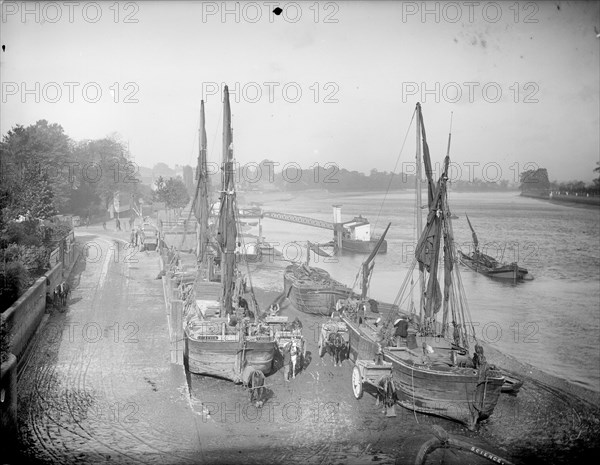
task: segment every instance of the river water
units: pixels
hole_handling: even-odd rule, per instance
[[[471,234],[465,216],[465,211],[473,224],[484,252],[507,262],[517,261],[534,276],[534,280],[518,284],[499,282],[460,266],[460,270],[477,336],[501,351],[544,371],[596,392],[600,391],[600,208],[571,206],[522,197],[515,193],[462,193],[450,191],[449,200],[452,213],[460,217],[452,222],[457,245],[465,251],[471,246]],[[381,233],[388,222],[393,223],[387,236],[388,253],[377,258],[370,289],[370,296],[389,302],[394,300],[412,260],[415,243],[414,189],[389,193],[330,193],[315,191],[298,194],[277,193],[242,196],[242,202],[257,201],[262,203],[264,210],[290,213],[332,221],[332,204],[342,204],[342,220],[347,221],[360,213],[370,220],[376,235]],[[288,260],[298,260],[307,240],[324,243],[332,239],[332,233],[327,230],[269,219],[264,219],[263,234],[267,240],[276,242]],[[311,255],[312,264],[327,270],[339,281],[352,286],[360,266],[366,255],[344,255],[331,259]],[[281,287],[281,283],[273,283],[274,287]]]

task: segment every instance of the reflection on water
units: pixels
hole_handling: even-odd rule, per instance
[[[478,337],[495,346],[500,350],[551,374],[559,376],[596,391],[600,391],[599,320],[600,284],[600,211],[596,208],[577,208],[521,197],[516,193],[450,193],[450,203],[453,213],[459,217],[453,223],[456,242],[465,251],[471,244],[471,233],[465,218],[467,212],[477,233],[481,246],[487,253],[507,262],[518,260],[520,265],[526,267],[535,279],[518,285],[496,281],[461,267],[464,285]],[[342,204],[343,221],[359,214],[367,217],[375,228],[375,234],[381,233],[389,221],[393,222],[387,237],[389,253],[378,256],[371,284],[371,295],[387,301],[393,301],[413,257],[415,239],[413,190],[389,194],[382,207],[384,193],[343,194],[304,193],[284,202],[261,196],[264,210],[292,213],[332,221],[332,204]],[[296,224],[266,219],[263,223],[263,232],[267,240],[277,242],[289,260],[298,260],[303,258],[306,241],[327,242],[333,237],[330,231]],[[354,284],[360,264],[367,256],[349,255],[329,259],[312,255],[311,263],[329,271],[337,279],[349,285]],[[265,287],[279,287],[281,283],[272,283],[282,275],[274,272],[263,279]]]

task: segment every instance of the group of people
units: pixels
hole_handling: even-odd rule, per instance
[[[376,302],[371,300],[367,301],[363,300],[359,300],[353,297],[349,297],[346,299],[340,299],[336,302],[335,311],[338,314],[344,313],[351,317],[356,322],[360,325],[365,320],[367,311],[378,313],[377,312]],[[375,309],[373,302],[375,302]]]
[[[119,217],[115,218],[115,225],[116,231],[122,231],[121,222],[119,218],[117,218]],[[130,217],[129,222],[129,226],[132,231],[134,229],[135,219]],[[103,225],[104,229],[106,229],[106,223],[104,220]],[[89,216],[88,218],[88,226],[89,224]]]
[[[143,230],[142,230],[138,228],[134,228],[131,230],[130,239],[130,245],[136,247],[138,246],[138,242],[139,242],[140,248],[142,251],[144,247],[144,242],[145,236]]]

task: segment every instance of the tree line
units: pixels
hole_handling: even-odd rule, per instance
[[[141,195],[139,179],[134,166],[131,162],[126,145],[115,136],[94,140],[73,141],[59,124],[51,124],[43,119],[27,127],[18,125],[8,131],[0,144],[1,183],[0,192],[0,206],[2,210],[2,225],[21,216],[29,215],[34,218],[46,219],[58,214],[67,213],[85,215],[106,211],[116,192],[126,196]]]
[[[180,178],[159,179],[156,193],[150,187],[141,183],[137,166],[132,162],[127,146],[115,135],[99,139],[77,141],[70,138],[59,124],[52,124],[45,120],[40,120],[30,126],[16,125],[4,135],[0,144],[0,297],[2,310],[8,306],[30,286],[34,279],[44,273],[48,269],[50,252],[70,232],[71,226],[60,221],[58,214],[71,214],[89,217],[105,218],[108,214],[107,210],[118,194],[121,203],[143,199],[148,203],[155,201],[165,202],[168,208],[178,207],[190,199],[183,182]]]
[[[243,189],[257,190],[264,189],[267,183],[282,191],[298,191],[314,189],[325,189],[329,191],[380,191],[406,189],[415,187],[415,175],[406,173],[397,173],[372,169],[369,174],[340,168],[336,164],[328,163],[322,166],[318,165],[305,169],[298,169],[298,167],[287,167],[276,172],[273,167],[278,165],[272,161],[265,159],[259,163],[256,169],[242,170],[242,174],[237,176]],[[491,182],[475,178],[471,181],[459,180],[451,180],[452,189],[459,191],[505,191],[513,189],[506,180]]]

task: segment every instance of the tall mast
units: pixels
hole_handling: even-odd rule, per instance
[[[226,313],[232,313],[233,309],[232,299],[234,288],[235,253],[237,238],[237,229],[235,213],[235,191],[233,167],[233,145],[231,125],[231,114],[228,87],[225,85],[224,94],[223,128],[222,188],[219,221],[218,240],[221,250],[221,282],[223,286],[223,298],[222,307]]]
[[[422,232],[422,221],[421,208],[422,204],[421,185],[421,178],[422,174],[421,167],[422,158],[421,153],[421,108],[420,103],[417,103],[417,111],[416,134],[416,153],[415,157],[416,161],[416,172],[415,187],[416,191],[417,213],[416,223],[417,231],[417,237]]]
[[[376,244],[376,245],[369,256],[365,261],[362,266],[362,286],[361,299],[363,300],[367,298],[369,281],[370,281],[370,276],[374,267],[374,263],[371,264],[379,250],[390,227],[392,223],[388,223],[388,224],[384,232]]]
[[[202,99],[201,103],[199,133],[199,152],[197,168],[197,177],[198,179],[196,197],[196,217],[199,224],[198,235],[198,246],[197,250],[198,256],[198,261],[205,261],[206,257],[206,252],[208,240],[208,217],[209,213],[207,161],[207,140],[205,126],[205,122],[204,101]]]
[[[447,215],[447,228],[444,240],[444,290],[443,311],[442,332],[442,336],[446,336],[448,325],[448,317],[449,307],[452,289],[452,269],[454,265],[453,260],[453,234],[452,234],[450,213],[447,202],[447,192],[445,189],[444,196],[444,215]],[[444,171],[443,176],[447,176],[448,172],[449,160],[451,143],[452,121],[453,112],[451,112],[450,128],[449,131],[446,157],[444,161]]]
[[[415,181],[416,197],[416,234],[418,239],[423,230],[421,209],[422,203],[422,195],[421,182],[422,174],[421,167],[422,163],[421,146],[421,108],[420,103],[417,103],[416,108],[417,115],[416,130],[416,177]],[[419,264],[419,286],[420,290],[419,299],[419,320],[422,325],[423,322],[423,296],[425,292],[425,283],[423,266]]]

